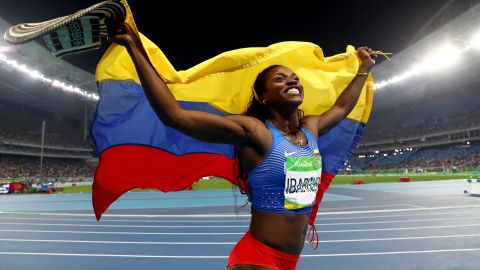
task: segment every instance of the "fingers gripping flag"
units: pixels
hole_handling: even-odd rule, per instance
[[[97,112],[91,127],[91,133],[100,155],[93,186],[93,207],[98,221],[111,204],[127,191],[136,188],[155,188],[165,192],[182,190],[204,176],[216,176],[226,179],[239,186],[245,188],[237,178],[237,163],[234,146],[202,142],[164,125],[155,114],[146,97],[132,61],[124,47],[112,44],[107,50],[98,64],[96,72],[100,98],[97,107]],[[165,81],[182,108],[209,112],[219,115],[239,114],[243,113],[252,97],[252,87],[257,74],[270,65],[278,64],[286,66],[296,72],[304,86],[304,102],[300,108],[307,114],[321,114],[332,106],[337,98],[354,77],[360,64],[353,46],[348,46],[346,52],[325,58],[320,47],[310,42],[281,42],[265,47],[244,48],[225,52],[186,70],[177,71],[160,49],[137,30],[131,11],[126,1],[122,0],[127,10],[126,22],[140,35],[144,47],[153,65]],[[357,146],[362,136],[371,111],[373,95],[373,79],[369,77],[358,102],[347,118],[325,135],[319,138],[319,145],[322,156],[324,172],[322,176],[323,191],[317,195],[317,207],[329,183]]]

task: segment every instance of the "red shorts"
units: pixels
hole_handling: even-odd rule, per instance
[[[294,270],[299,259],[300,255],[296,255],[290,254],[276,250],[262,243],[254,238],[248,230],[247,232],[243,237],[236,245],[231,252],[228,261],[228,267],[235,265],[241,264],[254,265],[266,267],[276,270]]]

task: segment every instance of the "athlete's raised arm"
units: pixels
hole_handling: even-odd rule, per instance
[[[258,124],[256,119],[244,116],[220,116],[213,114],[200,111],[182,109],[164,81],[152,65],[138,36],[126,23],[116,30],[118,33],[111,34],[109,40],[115,43],[126,47],[134,63],[137,72],[146,95],[159,118],[166,125],[174,128],[188,135],[201,140],[211,142],[235,144],[245,144],[252,141],[249,130],[253,130],[253,127]]]
[[[373,50],[367,47],[360,47],[357,51],[361,64],[356,75],[338,98],[332,108],[320,115],[306,116],[304,119],[310,129],[318,132],[319,135],[324,134],[343,120],[352,111],[360,96],[363,87],[366,81],[372,67],[374,67],[376,55],[372,54]]]

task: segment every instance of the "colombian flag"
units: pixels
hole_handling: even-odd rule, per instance
[[[97,112],[90,130],[100,156],[93,186],[93,207],[98,221],[111,203],[133,188],[155,188],[165,192],[182,190],[204,176],[217,176],[228,180],[241,187],[237,174],[237,162],[234,147],[230,145],[208,143],[197,140],[164,125],[156,116],[145,95],[133,63],[124,47],[112,44],[101,59],[97,67],[96,76],[100,98],[97,107]],[[346,52],[325,58],[320,47],[312,43],[291,41],[277,43],[267,47],[244,48],[225,52],[186,70],[177,71],[158,47],[137,30],[130,10],[126,1],[122,0],[127,10],[127,23],[138,32],[149,57],[155,68],[165,81],[183,109],[200,110],[219,115],[238,114],[243,113],[252,97],[252,87],[257,74],[270,65],[278,64],[286,66],[296,72],[304,86],[305,92],[304,102],[300,108],[307,114],[321,114],[332,106],[339,95],[355,76],[360,64],[354,46],[348,46]],[[373,79],[369,77],[357,105],[346,119],[318,140],[320,152],[323,162],[323,174],[315,208],[310,220],[315,220],[316,210],[326,189],[338,171],[356,148],[362,136],[371,111],[373,95]]]

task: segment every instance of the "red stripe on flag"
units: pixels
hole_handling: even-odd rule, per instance
[[[330,174],[328,173],[322,172],[321,176],[321,180],[316,196],[316,202],[312,207],[312,211],[309,217],[309,223],[310,227],[307,236],[307,238],[312,247],[313,250],[317,250],[319,242],[319,236],[314,223],[316,218],[319,206],[322,200],[325,193],[335,176],[334,174]]]
[[[314,205],[312,207],[312,211],[309,218],[309,225],[313,225],[316,218],[319,206],[321,202],[326,191],[330,185],[335,176],[335,175],[323,172],[322,172],[320,185],[319,186],[316,196],[316,201]]]
[[[92,201],[95,214],[98,221],[109,206],[123,194],[128,191],[137,188],[154,188],[166,192],[177,191],[185,189],[204,176],[217,176],[228,180],[235,184],[239,185],[236,181],[238,163],[236,159],[228,159],[224,155],[203,153],[188,154],[180,156],[174,155],[163,150],[146,146],[132,145],[122,145],[109,148],[102,153],[100,159],[99,164],[96,170],[92,193]]]

